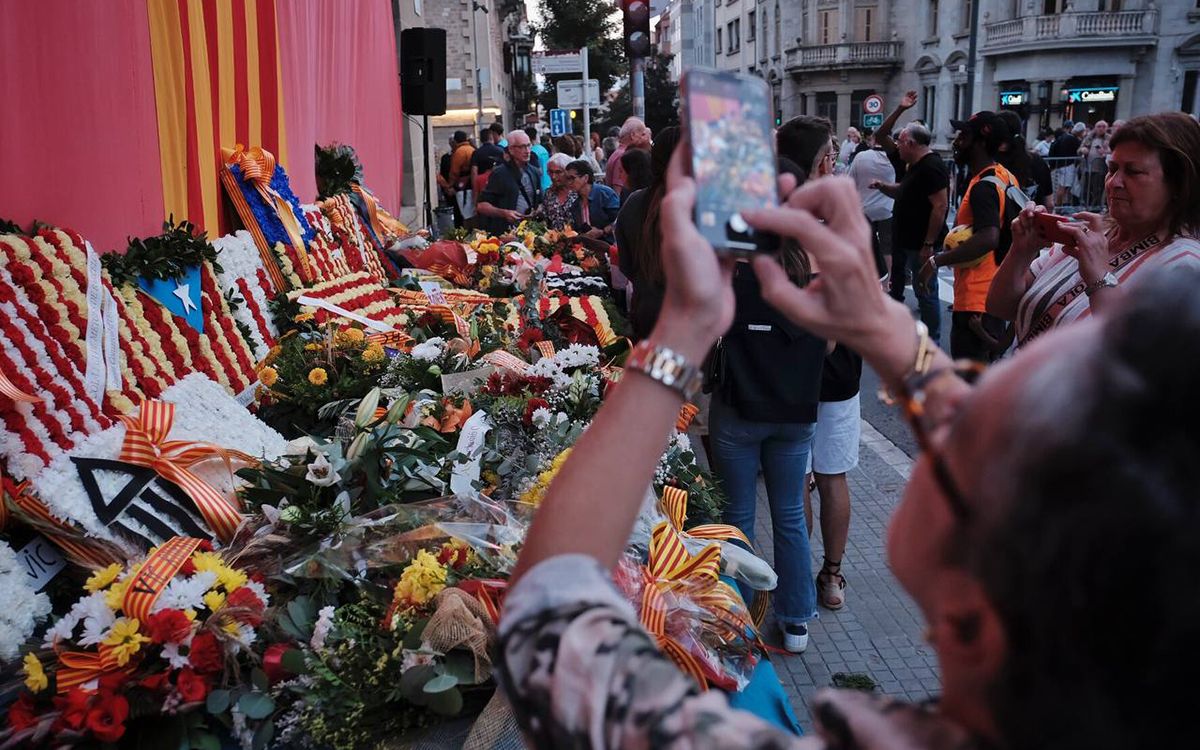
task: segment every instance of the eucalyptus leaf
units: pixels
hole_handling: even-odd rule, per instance
[[[471,653],[463,650],[454,650],[444,655],[443,670],[446,675],[451,675],[457,678],[459,684],[469,685],[476,684],[475,658]]]
[[[268,719],[255,730],[252,742],[252,750],[263,750],[269,746],[274,734],[274,725],[272,719]]]
[[[403,673],[399,682],[399,688],[403,696],[411,702],[417,705],[424,705],[430,697],[423,689],[426,683],[436,676],[436,671],[433,666],[425,665],[411,668]]]
[[[244,694],[238,701],[238,708],[248,719],[262,719],[266,718],[272,714],[274,710],[274,702],[266,693],[255,692]]]
[[[454,688],[428,696],[428,707],[435,713],[445,716],[454,716],[461,712],[463,707],[463,700],[461,692],[455,688]]]
[[[424,685],[423,691],[428,694],[436,694],[454,688],[459,684],[459,680],[453,674],[441,674],[432,679]]]
[[[265,693],[269,690],[270,683],[267,674],[261,668],[253,668],[251,671],[251,682],[255,688]]]
[[[207,711],[211,714],[219,714],[223,713],[229,708],[231,696],[229,690],[219,689],[210,692],[207,697],[206,702]]]
[[[296,675],[306,674],[308,670],[307,663],[303,652],[299,649],[290,649],[282,654],[280,663],[283,668]]]
[[[211,733],[199,730],[189,732],[188,739],[190,746],[193,750],[221,750],[221,744],[217,737]]]
[[[411,629],[407,632],[403,640],[403,647],[410,650],[416,650],[421,647],[423,634],[428,621],[426,618],[415,622]]]

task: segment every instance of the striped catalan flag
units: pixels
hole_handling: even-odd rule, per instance
[[[221,210],[219,179],[221,148],[241,143],[259,146],[274,154],[281,163],[288,163],[275,0],[147,0],[148,6],[165,212],[191,220],[213,236],[229,232]]]

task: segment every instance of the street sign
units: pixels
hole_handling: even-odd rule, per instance
[[[583,89],[582,82],[578,80],[558,81],[557,86],[558,107],[564,109],[579,109],[584,107]],[[587,107],[598,108],[600,105],[600,94],[598,79],[589,79],[587,83]]]
[[[884,117],[882,114],[864,114],[862,117],[862,127],[869,128],[873,130],[878,128],[882,125]]]
[[[572,129],[571,124],[570,111],[566,109],[550,109],[549,114],[551,136],[555,138],[570,133]]]
[[[579,50],[545,50],[532,52],[532,66],[534,74],[546,75],[553,74],[568,74],[573,73],[578,74],[582,72],[582,59]]]
[[[881,95],[873,94],[863,99],[862,107],[864,114],[869,115],[881,114],[884,108],[884,101]]]

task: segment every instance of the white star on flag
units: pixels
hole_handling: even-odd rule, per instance
[[[183,305],[185,314],[189,313],[192,309],[197,307],[190,297],[190,284],[181,284],[176,279],[176,288],[172,294],[181,300]]]

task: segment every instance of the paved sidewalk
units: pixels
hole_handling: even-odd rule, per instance
[[[832,675],[840,672],[869,675],[885,694],[914,701],[927,698],[940,690],[934,653],[922,638],[924,626],[917,607],[899,586],[886,564],[885,537],[888,520],[898,502],[913,461],[868,423],[863,421],[860,465],[849,476],[852,510],[849,538],[842,568],[848,582],[846,607],[836,613],[820,608],[820,618],[810,625],[810,646],[805,654],[794,656],[776,655],[772,658],[806,732],[812,727],[807,702],[815,690],[832,685]],[[760,481],[756,537],[768,561],[772,561],[770,514],[764,488]],[[814,494],[813,571],[821,569],[822,547],[819,535],[819,501]],[[779,631],[769,613],[762,632],[768,642],[780,646]]]

